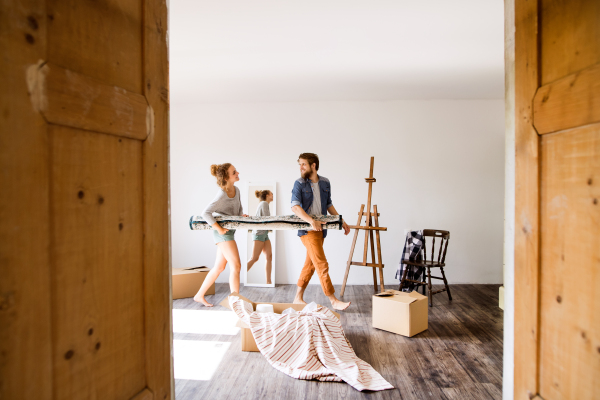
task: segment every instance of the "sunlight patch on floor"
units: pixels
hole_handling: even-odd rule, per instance
[[[235,327],[238,317],[231,311],[214,311],[198,310],[172,309],[173,321],[173,332],[178,333],[208,334],[225,335],[237,335],[241,328]]]
[[[203,341],[189,340],[173,340],[174,362],[174,379],[202,380],[210,380],[217,369],[230,345],[230,342]]]

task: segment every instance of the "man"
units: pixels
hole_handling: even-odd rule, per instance
[[[335,310],[345,310],[350,304],[337,299],[334,294],[334,289],[328,273],[328,263],[324,253],[323,244],[328,231],[322,228],[323,222],[315,221],[314,216],[327,215],[327,211],[332,215],[339,215],[332,203],[330,181],[326,178],[317,174],[319,167],[319,160],[317,155],[312,153],[301,153],[298,162],[301,174],[301,178],[295,181],[292,193],[292,210],[297,216],[311,225],[312,231],[299,230],[298,234],[307,250],[306,260],[297,284],[298,288],[294,303],[299,304],[306,304],[303,298],[304,291],[316,269],[324,293],[330,299],[332,306]],[[349,226],[343,221],[343,228],[346,236],[350,231]]]

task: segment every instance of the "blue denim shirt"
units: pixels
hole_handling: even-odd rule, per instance
[[[313,194],[310,179],[299,178],[299,179],[295,181],[292,193],[291,207],[292,206],[300,205],[307,214],[313,202]],[[327,209],[332,206],[331,193],[331,187],[329,179],[318,175],[321,203],[321,211],[323,215],[327,215]],[[307,230],[298,230],[298,236],[302,236],[307,234]],[[323,237],[325,238],[327,234],[327,230],[323,229]]]

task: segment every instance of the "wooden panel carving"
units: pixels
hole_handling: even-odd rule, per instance
[[[541,202],[542,246],[541,261],[540,378],[540,395],[547,399],[594,399],[600,392],[599,368],[600,352],[600,276],[599,272],[600,252],[600,123],[566,132],[542,137]]]
[[[41,62],[29,67],[27,74],[27,80],[32,103],[34,108],[40,112],[49,123],[87,130],[143,140],[150,134],[153,127],[149,122],[152,118],[152,110],[143,95],[130,92],[118,87],[105,84],[97,80],[51,64]]]
[[[538,133],[543,134],[594,123],[600,121],[600,63],[580,72],[568,76],[539,88],[534,99],[534,124]]]
[[[49,125],[51,157],[51,206],[50,211],[52,239],[52,296],[54,391],[55,399],[78,399],[91,398],[104,399],[131,398],[145,387],[143,254],[142,185],[142,142],[58,126]]]

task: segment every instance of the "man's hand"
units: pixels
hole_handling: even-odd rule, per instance
[[[322,231],[322,225],[326,224],[326,222],[319,221],[312,219],[311,220],[310,225],[314,231]]]
[[[350,233],[350,229],[346,222],[344,221],[343,220],[343,225],[342,225],[344,232],[345,235],[348,235]]]

